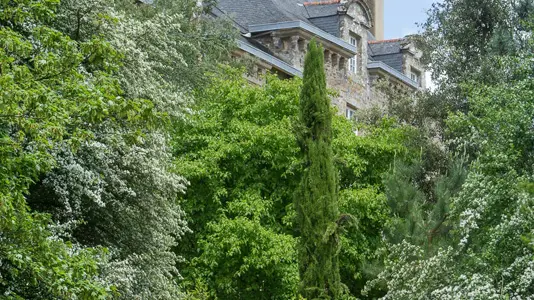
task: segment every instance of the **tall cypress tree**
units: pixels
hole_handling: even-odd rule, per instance
[[[305,59],[303,85],[300,98],[300,126],[298,138],[301,146],[304,162],[304,169],[300,185],[295,197],[295,205],[297,213],[297,230],[300,236],[298,248],[300,281],[300,294],[308,299],[337,299],[340,294],[341,287],[338,260],[339,245],[338,241],[336,220],[339,216],[337,198],[337,188],[336,175],[333,162],[332,139],[332,121],[331,104],[327,95],[324,65],[323,48],[313,40],[309,43],[308,52]]]

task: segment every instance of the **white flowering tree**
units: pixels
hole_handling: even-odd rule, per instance
[[[123,99],[117,78],[113,76],[119,66],[119,53],[98,35],[87,41],[76,41],[53,27],[58,1],[0,1],[0,294],[7,299],[89,299],[109,297],[113,295],[113,287],[101,278],[101,264],[105,263],[107,255],[102,247],[88,247],[55,233],[50,226],[50,216],[31,209],[28,205],[29,190],[32,185],[58,164],[52,152],[61,144],[70,152],[93,138],[93,128],[108,120],[117,123],[135,123],[143,118],[136,117],[146,113],[150,103],[141,99]]]
[[[468,101],[470,112],[451,115],[447,121],[451,148],[463,149],[470,156],[469,173],[458,194],[451,198],[444,224],[449,230],[449,246],[430,251],[426,247],[408,240],[391,246],[385,269],[367,288],[381,284],[386,285],[388,291],[384,299],[531,299],[534,294],[534,246],[532,239],[534,232],[534,194],[531,189],[534,178],[534,101],[532,97],[533,80],[528,79],[509,86],[474,88],[470,89]]]
[[[197,6],[196,1],[159,1],[151,5],[137,4],[132,1],[66,0],[59,5],[58,16],[53,25],[79,43],[86,43],[98,38],[114,49],[118,49],[117,56],[121,63],[120,67],[113,70],[115,88],[121,92],[120,106],[128,113],[120,116],[113,115],[97,124],[79,124],[80,128],[89,130],[92,136],[90,140],[79,143],[75,149],[68,147],[70,140],[55,145],[51,151],[55,162],[54,168],[33,185],[28,199],[32,208],[51,214],[62,236],[84,246],[100,246],[108,248],[111,260],[100,266],[100,279],[115,288],[117,296],[124,299],[175,299],[183,297],[178,288],[179,273],[175,265],[180,258],[175,254],[178,239],[188,230],[176,197],[185,191],[187,181],[174,173],[168,142],[170,124],[184,115],[191,99],[188,95],[204,81],[204,72],[215,64],[215,60],[226,58],[233,42],[233,34],[222,21],[218,27],[206,24],[215,21],[199,17],[202,8]],[[83,71],[91,77],[96,70],[88,68]]]
[[[178,193],[184,193],[186,181],[172,172],[170,163],[171,161],[164,134],[155,132],[142,136],[142,142],[131,143],[128,139],[129,134],[104,127],[92,141],[83,143],[75,153],[64,146],[59,146],[54,153],[57,163],[55,169],[47,175],[38,187],[34,187],[30,196],[31,204],[36,208],[52,212],[56,220],[62,224],[72,223],[70,237],[82,245],[107,246],[111,252],[111,262],[103,267],[101,277],[118,288],[121,297],[130,299],[138,297],[145,299],[175,299],[180,297],[175,277],[179,274],[175,267],[177,257],[171,249],[177,245],[177,240],[187,229],[182,212],[176,200]]]

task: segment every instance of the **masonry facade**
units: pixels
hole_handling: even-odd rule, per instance
[[[382,99],[372,88],[377,80],[382,79],[400,88],[416,91],[425,87],[424,70],[420,61],[421,54],[407,38],[383,40],[383,0],[327,0],[312,2],[301,0],[219,0],[213,10],[214,16],[230,18],[241,32],[242,36],[238,42],[239,50],[237,54],[251,56],[257,59],[252,74],[261,75],[268,71],[278,74],[282,77],[302,76],[304,59],[309,41],[314,38],[323,45],[325,66],[329,88],[336,90],[339,96],[333,102],[348,118],[352,118],[356,110],[376,104]],[[261,76],[252,76],[251,81],[261,84]]]

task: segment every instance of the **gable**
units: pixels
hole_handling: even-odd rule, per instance
[[[353,0],[355,1],[350,1],[345,4],[345,9],[347,14],[352,18],[354,22],[364,25],[368,28],[372,28],[372,19],[371,12],[367,5],[363,2],[358,0]]]
[[[347,12],[348,15],[352,17],[354,21],[367,26],[368,27],[370,27],[370,22],[369,17],[366,13],[363,7],[358,3],[353,3],[349,8]]]

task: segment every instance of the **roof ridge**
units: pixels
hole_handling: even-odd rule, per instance
[[[373,44],[386,43],[398,42],[403,40],[403,38],[398,38],[394,39],[380,40],[371,41],[368,41],[369,44]]]
[[[326,5],[337,4],[341,3],[341,0],[328,0],[324,1],[316,1],[304,2],[303,4],[304,6],[321,5]]]
[[[265,1],[269,1],[279,9],[280,13],[284,14],[287,17],[292,18],[296,18],[296,20],[301,20],[301,21],[309,23],[308,19],[304,16],[301,16],[297,14],[293,11],[288,9],[287,5],[289,4],[285,2],[288,0],[263,0]]]

